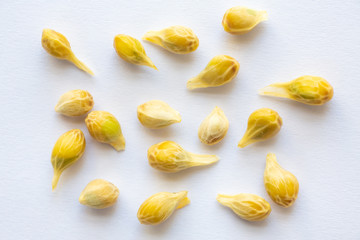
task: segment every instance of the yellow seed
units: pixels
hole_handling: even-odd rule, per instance
[[[237,6],[239,7],[234,7],[227,10],[223,18],[222,23],[223,26],[225,31],[230,33],[233,34],[244,34],[250,31],[261,22],[267,20],[267,15],[266,11],[261,11],[253,10],[245,7]]]
[[[215,87],[223,85],[229,82],[234,78],[235,78],[239,70],[240,66],[237,60],[229,56],[225,55],[218,55],[211,59],[211,60],[207,65],[204,70],[203,70],[195,77],[188,80],[187,84],[187,88],[191,90],[192,89],[200,88]]]
[[[109,144],[113,147],[118,151],[125,149],[125,139],[122,133],[121,127],[118,121],[113,115],[108,112],[104,111],[91,111],[85,120],[86,125],[91,136],[101,143]]]
[[[275,154],[269,153],[266,159],[266,166],[264,174],[264,183],[266,190],[273,201],[279,205],[283,207],[290,207],[294,203],[297,198],[298,193],[299,189],[299,184],[297,178],[293,174],[288,171],[284,169],[278,164]]]
[[[60,59],[69,61],[71,62],[80,69],[92,75],[94,75],[92,71],[75,56],[71,49],[70,44],[66,38],[66,37],[62,35],[62,34],[50,29],[44,29],[42,35],[42,40],[41,40],[43,48],[51,55],[55,57]]]
[[[162,47],[171,52],[178,54],[186,54],[194,51],[198,48],[199,40],[195,34],[190,28],[182,26],[172,26],[159,31],[149,31],[143,36],[143,40],[146,40]]]
[[[271,109],[267,108],[262,108],[255,111],[249,116],[247,129],[243,137],[238,144],[238,147],[243,148],[253,143],[263,141],[273,137],[280,131],[282,124],[282,119],[277,112]]]
[[[148,149],[148,159],[150,166],[161,171],[166,172],[176,172],[184,170],[191,167],[207,165],[217,162],[219,158],[215,155],[196,154],[185,151],[181,146],[174,142],[170,141],[166,141],[159,143],[152,146]]]
[[[180,114],[166,103],[162,101],[158,100],[152,100],[138,106],[137,111],[137,115],[140,123],[146,127],[154,129],[162,128],[168,126],[172,124],[181,122],[181,118]]]
[[[92,95],[87,91],[83,90],[73,90],[63,94],[60,98],[56,106],[55,107],[55,111],[64,115],[69,116],[80,116],[84,114],[85,114],[91,110],[94,104]]]
[[[113,184],[105,180],[101,179],[97,179],[92,181],[84,188],[84,189],[81,193],[79,198],[79,202],[84,205],[92,208],[101,209],[109,207],[115,204],[117,200],[119,193],[119,189]]]
[[[268,86],[259,90],[259,94],[285,98],[291,99],[305,104],[312,105],[322,105],[332,99],[334,93],[333,88],[325,79],[320,77],[314,76],[305,75],[289,82],[279,83],[275,83]]]
[[[207,116],[201,124],[198,131],[198,136],[201,142],[205,144],[212,145],[213,145],[219,142],[224,138],[227,133],[229,126],[229,122],[221,108],[217,107],[215,107],[211,113]]]
[[[79,129],[73,129],[61,135],[55,144],[52,152],[51,161],[52,165],[54,169],[54,174],[52,182],[52,189],[55,189],[59,180],[60,176],[65,169],[69,167],[80,159],[83,154],[85,150],[86,143],[85,138],[83,132]]]
[[[271,212],[271,206],[266,200],[261,197],[254,194],[242,193],[243,194],[232,195],[228,195],[218,194],[217,201],[223,205],[229,208],[240,217],[248,221],[259,221],[263,220],[267,218]]]
[[[120,34],[115,36],[114,41],[114,47],[118,55],[124,60],[131,63],[139,65],[143,65],[148,66],[157,70],[156,66],[155,66],[151,60],[146,54],[144,49],[141,43],[136,39],[130,36],[122,34]]]
[[[173,213],[177,209],[179,209],[189,204],[191,202],[187,196],[188,191],[181,191],[176,193],[165,192],[161,192],[153,195],[149,198],[143,202],[138,211],[137,216],[141,224],[154,225],[160,224],[169,218]]]

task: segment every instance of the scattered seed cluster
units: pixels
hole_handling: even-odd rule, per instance
[[[94,104],[93,98],[90,93],[84,90],[72,90],[62,95],[54,110],[66,116],[80,116],[88,113],[85,122],[90,135],[99,142],[109,144],[118,151],[125,150],[125,140],[118,120],[110,113],[103,111],[91,111]],[[333,88],[324,78],[313,76],[302,76],[292,81],[284,83],[274,83],[260,90],[258,94],[286,98],[310,105],[321,105],[331,100],[333,93]],[[169,173],[178,172],[192,167],[208,165],[217,162],[219,158],[215,155],[197,154],[185,150],[178,144],[171,141],[164,141],[149,147],[147,154],[149,165],[158,170]],[[268,153],[266,160],[266,165],[264,173],[264,186],[271,199],[277,204],[283,207],[288,207],[294,204],[300,187],[297,178],[291,173],[280,166],[274,153]],[[140,207],[137,214],[140,223],[153,225],[160,224],[170,217],[175,210],[184,207],[190,203],[187,190],[175,193],[161,192],[148,198]],[[51,161],[54,171],[52,186],[54,191],[63,171],[80,159],[85,150],[86,143],[84,135],[80,129],[73,129],[61,135],[55,144],[52,152]],[[197,76],[190,79],[186,85],[189,90],[197,88],[217,87],[226,84],[235,78],[241,66],[236,59],[225,55],[220,55],[212,58],[208,64]],[[173,26],[157,31],[148,31],[142,39],[160,46],[169,51],[178,54],[187,54],[196,50],[199,45],[199,39],[190,28],[182,26]],[[254,111],[249,117],[246,131],[238,144],[239,148],[243,148],[251,144],[272,138],[280,131],[283,121],[279,114],[271,109],[264,108]],[[245,193],[234,195],[218,194],[217,199],[219,203],[229,208],[240,217],[249,221],[260,221],[268,217],[271,212],[270,204],[263,198],[254,194]],[[182,122],[180,113],[161,100],[152,100],[138,106],[137,115],[140,123],[145,127],[155,129],[166,127],[172,124]],[[109,207],[115,204],[119,194],[119,189],[107,180],[97,179],[90,182],[81,193],[79,200],[80,204],[99,209]],[[261,22],[267,19],[267,13],[242,7],[233,7],[226,11],[222,23],[225,31],[234,34],[244,34],[250,31]],[[202,121],[198,130],[198,137],[201,142],[208,145],[218,144],[226,136],[229,126],[229,121],[221,108],[217,107]],[[42,46],[52,56],[72,62],[80,69],[92,75],[92,71],[76,58],[67,39],[61,33],[48,29],[43,29]],[[114,47],[118,55],[129,63],[148,66],[157,70],[156,66],[147,55],[140,41],[128,35],[120,34],[114,37]]]

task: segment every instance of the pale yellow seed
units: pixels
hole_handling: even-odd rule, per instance
[[[266,158],[266,167],[264,173],[264,183],[266,191],[274,202],[283,207],[289,207],[294,204],[295,200],[297,199],[299,188],[299,184],[297,178],[293,174],[286,170],[281,167],[277,162],[275,154],[269,153]]]
[[[141,43],[136,39],[130,36],[124,34],[120,34],[115,36],[114,41],[114,47],[118,55],[124,60],[130,63],[139,65],[143,65],[148,66],[157,70],[156,66],[153,63],[149,57],[147,56],[145,51]]]
[[[215,107],[211,113],[207,116],[201,124],[198,131],[198,136],[201,142],[208,145],[213,145],[219,142],[226,136],[229,126],[229,122],[221,108],[217,107]]]
[[[211,59],[211,60],[207,65],[204,70],[203,70],[195,77],[188,80],[187,84],[187,88],[191,90],[192,89],[214,87],[220,86],[228,83],[237,76],[240,66],[237,60],[229,56],[225,55],[218,55]]]
[[[41,40],[43,48],[51,55],[55,57],[60,59],[69,61],[71,62],[80,69],[92,75],[94,75],[92,71],[75,56],[71,49],[69,41],[68,41],[64,35],[53,30],[49,29],[44,29],[42,34],[42,38]]]
[[[255,111],[250,115],[248,120],[247,129],[242,139],[238,142],[238,147],[243,148],[253,143],[263,141],[269,139],[273,137],[280,131],[282,124],[282,119],[277,112],[271,109],[267,108],[262,108]]]
[[[182,191],[175,193],[165,192],[161,192],[153,195],[149,198],[143,202],[138,211],[137,216],[141,224],[154,225],[160,224],[169,218],[173,213],[177,209],[179,209],[189,204],[191,202],[187,196],[188,191]]]
[[[79,198],[79,202],[84,205],[92,208],[101,209],[106,208],[112,206],[116,203],[119,193],[119,189],[113,184],[105,180],[101,179],[97,179],[92,181],[84,188],[84,189],[81,193]]]
[[[242,193],[243,194],[231,195],[218,194],[217,199],[218,202],[227,207],[228,207],[241,218],[248,221],[259,221],[263,220],[267,218],[271,212],[271,206],[266,200],[261,197],[254,194]]]
[[[73,129],[61,135],[55,144],[52,152],[51,161],[52,165],[54,169],[54,174],[52,182],[52,189],[55,189],[59,180],[60,176],[64,170],[72,165],[80,159],[83,154],[85,150],[86,143],[85,138],[83,132],[79,129]]]
[[[115,148],[118,151],[125,149],[125,139],[122,133],[121,127],[117,119],[113,115],[108,112],[104,111],[91,111],[85,120],[86,125],[91,136],[99,142],[108,144]]]
[[[166,141],[159,143],[152,146],[148,149],[148,159],[150,166],[160,171],[172,173],[181,171],[192,167],[208,165],[217,162],[219,158],[215,155],[196,154],[185,151],[181,146],[174,142],[170,141]]]
[[[289,82],[279,83],[275,83],[268,86],[259,90],[259,95],[265,95],[278,97],[291,99],[305,104],[312,105],[322,105],[331,100],[333,96],[334,92],[333,88],[324,78],[315,76],[305,75]]]
[[[181,118],[180,114],[166,103],[162,101],[158,100],[152,100],[138,106],[137,111],[137,115],[140,122],[143,126],[154,129],[162,128],[168,126],[172,124],[181,122]]]
[[[237,7],[233,7],[227,10],[223,17],[222,24],[224,28],[225,31],[230,33],[233,34],[244,34],[249,32],[261,22],[267,20],[267,15],[266,11],[259,11],[251,9],[244,7],[239,6]]]
[[[199,44],[199,39],[191,29],[187,27],[181,26],[173,26],[166,28],[159,31],[149,31],[143,36],[143,40],[146,40],[162,47],[171,52],[178,54],[186,54],[194,51],[198,48]]]
[[[56,106],[55,107],[55,111],[64,115],[69,116],[80,116],[85,114],[91,110],[94,104],[93,98],[91,94],[87,91],[83,90],[73,90],[63,94],[60,98]]]

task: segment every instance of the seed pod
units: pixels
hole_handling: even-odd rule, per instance
[[[140,123],[146,127],[154,129],[162,128],[168,126],[172,124],[181,122],[181,118],[180,114],[166,103],[162,101],[158,100],[152,100],[138,106],[137,111],[137,115]]]
[[[191,202],[187,196],[188,191],[182,191],[175,193],[165,192],[161,192],[153,195],[149,198],[143,202],[138,211],[137,216],[141,224],[154,225],[160,224],[169,218],[173,213],[177,209],[179,209],[189,204]]]
[[[267,15],[266,11],[260,11],[249,9],[245,7],[237,6],[239,7],[234,7],[227,10],[223,18],[222,23],[223,26],[225,31],[230,33],[233,34],[244,34],[250,31],[261,22],[267,20]]]
[[[136,39],[130,36],[122,34],[120,34],[115,36],[114,41],[114,47],[118,55],[124,60],[130,63],[139,65],[143,65],[148,66],[157,70],[156,66],[153,63],[149,57],[147,56],[145,51],[141,43]]]
[[[81,193],[79,198],[79,202],[84,205],[92,208],[101,209],[109,207],[115,204],[117,200],[119,193],[119,189],[113,184],[105,180],[101,179],[97,179],[92,181],[84,188],[84,189]]]
[[[282,124],[282,119],[277,112],[271,109],[267,108],[262,108],[253,112],[249,117],[248,122],[247,129],[242,139],[238,142],[238,147],[243,148],[253,143],[263,141],[273,137],[280,131]]]
[[[187,88],[191,90],[193,89],[200,88],[215,87],[223,85],[229,82],[234,78],[235,78],[239,70],[240,66],[236,59],[226,55],[218,55],[211,59],[211,60],[207,65],[204,70],[203,70],[195,77],[188,80],[187,84]]]
[[[334,93],[333,88],[325,79],[320,77],[314,76],[305,75],[289,82],[281,83],[275,83],[268,86],[259,90],[259,95],[265,95],[286,98],[294,100],[305,104],[312,105],[322,105],[332,99]]]
[[[162,47],[171,52],[178,54],[186,54],[194,51],[198,48],[199,40],[195,34],[190,28],[182,26],[172,26],[159,31],[150,31],[145,34],[142,39],[153,43]]]
[[[229,122],[221,108],[217,107],[215,107],[213,111],[207,116],[201,124],[198,131],[198,136],[201,142],[205,144],[212,145],[213,145],[219,142],[224,138],[227,133],[229,126]]]
[[[281,167],[277,162],[275,154],[269,153],[266,159],[266,166],[264,174],[264,184],[267,192],[273,201],[279,205],[283,207],[290,207],[294,203],[297,198],[298,193],[299,189],[299,184],[297,178],[293,174],[286,170]]]
[[[71,49],[69,41],[62,34],[50,29],[44,29],[42,35],[42,40],[41,40],[43,48],[51,55],[55,57],[60,59],[69,61],[71,62],[80,69],[92,75],[94,75],[92,71],[75,56]]]
[[[83,90],[73,90],[63,94],[60,98],[56,106],[55,107],[55,111],[64,115],[69,116],[80,116],[84,114],[85,114],[91,110],[94,104],[93,98],[91,94],[87,91]]]
[[[72,165],[80,159],[83,154],[85,150],[86,143],[85,138],[83,132],[79,129],[73,129],[61,135],[55,144],[52,152],[51,161],[52,165],[54,169],[54,175],[52,181],[52,189],[55,189],[59,180],[60,176],[64,170]]]
[[[159,143],[152,146],[148,149],[148,159],[150,166],[161,171],[166,172],[176,172],[184,170],[191,167],[207,165],[217,162],[219,158],[215,155],[203,155],[191,153],[184,150],[181,146],[174,142],[170,141],[166,141]]]
[[[232,195],[228,195],[218,194],[217,199],[218,202],[227,207],[228,207],[241,218],[248,221],[260,221],[266,219],[271,212],[271,206],[266,200],[261,197],[254,194],[242,193],[243,194]]]
[[[113,147],[118,151],[125,149],[125,140],[121,128],[120,124],[114,116],[108,112],[104,111],[91,111],[85,120],[86,125],[91,136],[99,142],[109,144]]]

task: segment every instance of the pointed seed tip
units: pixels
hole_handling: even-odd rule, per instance
[[[223,198],[227,196],[224,194],[217,194],[216,200],[220,203],[222,203]]]
[[[188,90],[192,90],[198,88],[196,87],[191,83],[187,83],[187,85],[186,86]]]
[[[244,139],[245,135],[238,143],[238,147],[240,148],[244,148],[249,145],[253,143],[254,142],[250,140],[252,139]]]
[[[265,90],[264,92],[263,88],[260,89],[256,92],[260,95],[265,95]]]
[[[146,33],[141,39],[146,41],[150,41],[150,39],[148,35],[148,33]]]

